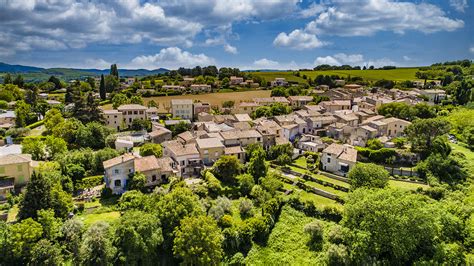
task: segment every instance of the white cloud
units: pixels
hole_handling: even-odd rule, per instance
[[[186,67],[205,66],[215,64],[215,60],[213,58],[209,57],[204,54],[193,54],[187,51],[184,51],[177,47],[169,47],[160,50],[160,52],[154,55],[144,55],[136,57],[132,60],[128,67],[133,68],[140,68],[153,69],[162,67],[165,68],[176,69],[180,67]]]
[[[233,54],[237,54],[238,53],[237,48],[229,44],[225,44],[224,46],[224,50],[229,53]]]
[[[401,34],[408,30],[419,31],[425,33],[431,33],[441,31],[453,31],[463,27],[464,23],[462,20],[449,18],[443,10],[435,5],[423,2],[417,3],[403,1],[381,0],[376,1],[372,0],[354,1],[338,0],[334,0],[331,7],[329,7],[318,15],[316,19],[307,24],[305,31],[309,33],[318,34],[324,34],[344,36],[369,36],[381,31],[390,31]]]
[[[359,54],[351,54],[339,53],[332,56],[318,57],[316,59],[314,63],[316,65],[326,64],[333,65],[358,65],[363,64],[364,60],[364,59],[363,55]]]
[[[308,8],[301,11],[300,12],[301,17],[305,18],[312,17],[313,17],[325,10],[325,6],[322,4],[317,4],[313,2]]]
[[[473,53],[474,53],[474,46],[471,46],[469,49],[470,52]]]
[[[85,60],[86,66],[86,68],[105,69],[110,67],[112,63],[100,58],[91,58]]]
[[[407,61],[411,61],[412,59],[408,56],[403,56],[403,60]]]
[[[274,39],[273,44],[280,47],[287,47],[298,50],[313,49],[319,47],[324,46],[324,43],[319,40],[314,34],[310,34],[298,29],[293,31],[289,34],[282,32]]]
[[[468,7],[468,1],[466,0],[449,0],[450,6],[456,10],[456,11],[460,12],[464,12]]]
[[[331,56],[317,57],[314,62],[315,66],[324,64],[340,66],[340,65],[363,66],[370,66],[372,65],[376,67],[380,67],[390,65],[398,65],[397,63],[387,58],[372,59],[366,60],[363,55],[359,54],[351,54],[339,53]]]
[[[293,70],[307,68],[312,68],[312,65],[308,63],[296,63],[295,61],[287,62],[280,62],[272,60],[265,58],[261,58],[263,59],[255,60],[251,66],[241,66],[240,69],[271,69],[284,70],[288,70],[292,69]]]

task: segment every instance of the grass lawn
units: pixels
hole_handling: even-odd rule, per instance
[[[348,183],[330,178],[326,176],[312,173],[308,172],[307,170],[292,166],[289,166],[293,171],[304,174],[306,173],[307,174],[309,173],[314,177],[321,180],[335,184],[340,186],[349,188],[350,186]]]
[[[79,215],[79,219],[83,221],[85,226],[87,227],[99,221],[104,221],[110,224],[116,221],[120,218],[120,212],[116,211],[112,211],[110,212],[98,213],[94,213]]]
[[[304,168],[307,168],[307,164],[306,159],[304,156],[302,156],[300,157],[293,162],[294,164]]]
[[[188,99],[197,100],[205,102],[208,102],[212,105],[217,105],[221,106],[224,101],[233,100],[237,104],[243,101],[249,101],[254,98],[265,97],[270,97],[271,90],[252,90],[254,91],[232,92],[203,94],[191,95],[186,95],[164,96],[143,98],[145,107],[149,101],[154,100],[159,106],[159,112],[168,112],[167,108],[170,108],[170,101],[173,99]],[[103,106],[104,109],[112,109],[112,104],[108,104]]]
[[[28,136],[41,136],[44,131],[45,133],[46,129],[44,125],[40,125],[42,126],[39,126],[33,129],[28,132]]]
[[[245,264],[252,265],[317,265],[322,264],[320,253],[310,250],[307,245],[310,236],[304,233],[304,226],[314,220],[314,218],[308,217],[303,213],[292,208],[287,205],[283,207],[279,220],[273,229],[265,246],[261,246],[255,243],[245,259]]]
[[[397,188],[407,190],[415,190],[420,187],[424,189],[426,189],[429,187],[428,185],[412,183],[400,181],[394,180],[389,180],[389,186],[393,188]]]
[[[452,151],[456,151],[462,153],[466,156],[467,161],[470,166],[467,168],[472,169],[474,169],[474,151],[472,151],[463,144],[459,144],[450,143],[451,147],[452,147]],[[474,170],[471,170],[471,172],[474,172]]]
[[[348,194],[347,193],[333,188],[328,186],[325,186],[315,182],[311,181],[305,181],[306,184],[311,186],[325,191],[339,196],[342,197],[343,197]]]

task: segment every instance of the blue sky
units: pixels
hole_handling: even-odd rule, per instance
[[[108,68],[111,63],[117,63],[120,68],[171,68],[211,65],[238,67],[242,69],[286,69],[311,68],[319,64],[376,65],[419,66],[447,60],[474,58],[474,10],[472,0],[359,0],[355,1],[343,0],[161,0],[150,1],[133,0],[0,0],[0,61],[8,63],[52,67]]]

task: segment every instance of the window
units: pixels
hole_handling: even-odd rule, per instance
[[[215,153],[215,157],[218,157],[219,156],[219,152],[217,150]]]
[[[138,111],[134,111],[134,115],[137,115],[138,113]]]
[[[157,178],[156,175],[152,175],[152,182],[155,182]]]
[[[114,172],[114,174],[119,174],[120,172],[120,170],[119,169],[115,169]]]
[[[204,152],[203,153],[207,155],[209,151],[208,150],[204,150]]]
[[[185,164],[185,160],[182,160],[181,163],[182,166],[186,165]]]
[[[330,163],[331,162],[331,158],[327,158],[327,163]]]
[[[121,180],[115,180],[114,183],[114,187],[121,187]]]
[[[166,180],[166,175],[164,174],[162,174],[161,177],[162,180]]]

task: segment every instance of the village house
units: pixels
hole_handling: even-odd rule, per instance
[[[14,111],[4,110],[0,110],[0,128],[8,129],[11,127],[15,126],[16,116]]]
[[[225,147],[224,145],[219,138],[205,138],[203,139],[196,139],[196,145],[199,152],[202,160],[205,165],[211,165],[215,162],[223,155],[224,155]]]
[[[193,93],[200,93],[204,92],[209,93],[213,90],[212,89],[211,85],[205,84],[194,84],[190,86],[190,88]]]
[[[103,162],[104,170],[104,177],[107,188],[111,189],[113,194],[121,194],[125,191],[126,187],[129,177],[134,171],[134,161],[136,157],[132,154],[126,153],[122,155],[108,160]]]
[[[240,146],[234,146],[230,147],[225,147],[224,152],[225,155],[230,156],[234,156],[238,158],[241,163],[244,163],[245,161],[245,150]]]
[[[120,131],[125,124],[124,123],[123,116],[122,112],[121,112],[117,110],[103,110],[103,115],[105,119],[106,122],[106,126],[116,129],[118,131]]]
[[[122,105],[117,108],[118,111],[122,113],[124,124],[126,128],[131,128],[132,124],[135,119],[140,119],[145,120],[147,119],[146,115],[146,111],[148,108],[142,105],[134,104],[125,104],[127,105]],[[117,119],[114,116],[113,120]]]
[[[260,105],[254,102],[241,102],[234,107],[233,112],[235,114],[250,114],[256,110]]]
[[[193,111],[194,119],[198,119],[200,113],[209,113],[211,110],[211,106],[209,103],[205,102],[198,102],[193,104]]]
[[[257,143],[262,143],[262,135],[257,131],[253,129],[250,130],[232,131],[219,132],[223,140],[223,142],[226,147],[235,146],[240,146],[245,147],[250,144]]]
[[[330,172],[344,176],[349,172],[356,163],[357,159],[357,150],[348,144],[344,145],[333,143],[326,148],[322,151],[321,160],[322,170]]]
[[[271,87],[282,86],[287,86],[288,84],[288,83],[285,78],[276,78],[272,81],[271,82]]]
[[[166,90],[182,92],[186,90],[187,89],[183,86],[175,85],[164,85],[163,84],[162,89]]]
[[[386,136],[390,138],[402,136],[405,129],[407,127],[412,123],[410,122],[405,120],[392,117],[388,118],[387,118],[380,120],[380,121],[386,124]]]
[[[326,144],[324,144],[319,136],[318,136],[303,134],[299,140],[296,145],[300,150],[304,151],[317,152],[321,152],[326,146]]]
[[[296,109],[296,108],[300,108],[303,106],[308,104],[313,101],[313,97],[311,96],[289,96],[288,99],[292,107]]]
[[[35,162],[32,159],[30,154],[10,154],[6,155],[0,156],[0,200],[5,198],[8,192],[9,192],[15,188],[19,188],[23,187],[28,183],[33,172]]]
[[[330,101],[323,101],[319,103],[327,112],[332,112],[340,110],[350,110],[351,108],[351,101],[349,100],[334,100]]]
[[[152,129],[152,131],[148,133],[148,136],[151,142],[159,144],[165,141],[171,140],[172,138],[172,132],[168,129],[164,127],[158,126],[153,126]]]
[[[174,175],[175,171],[172,166],[174,161],[169,157],[157,158],[153,155],[134,159],[134,172],[138,172],[146,176],[146,180],[145,187],[153,187],[163,183],[168,183],[170,176]]]
[[[276,103],[280,103],[284,105],[289,105],[289,101],[284,97],[268,97],[264,98],[253,98],[253,101],[257,104],[261,106],[267,106]]]
[[[193,101],[190,99],[172,99],[171,102],[171,106],[172,116],[176,118],[177,117],[179,117],[183,119],[193,119]]]
[[[176,167],[178,171],[177,174],[179,176],[189,176],[198,175],[202,168],[202,161],[200,157],[200,154],[196,147],[195,143],[189,144],[183,144],[176,140],[173,140],[162,143],[163,149],[163,156],[168,156],[172,158],[174,162],[173,167]]]
[[[447,98],[446,92],[444,90],[438,89],[430,89],[426,90],[418,90],[419,93],[424,96],[427,97],[428,101],[432,103],[439,103]]]
[[[238,85],[244,82],[244,78],[242,77],[231,76],[230,79],[230,85]]]

